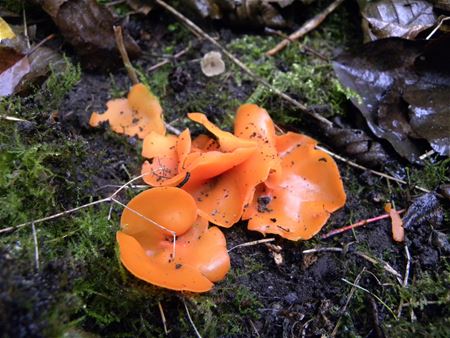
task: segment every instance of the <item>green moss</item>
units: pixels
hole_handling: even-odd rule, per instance
[[[47,95],[44,99],[45,106],[48,110],[53,109],[58,109],[63,100],[65,95],[80,81],[81,75],[81,69],[79,64],[75,65],[66,57],[64,57],[65,61],[65,66],[63,70],[57,72],[52,66],[50,75],[46,81],[45,86],[46,92],[43,92]]]
[[[450,270],[447,264],[444,270],[438,276],[432,273],[428,273],[421,276],[407,288],[398,287],[397,291],[403,305],[402,311],[402,315],[399,321],[391,321],[386,324],[387,334],[392,337],[402,337],[415,335],[433,337],[448,337],[450,334]],[[411,313],[420,320],[418,321],[411,321]]]
[[[0,153],[0,222],[5,225],[21,223],[29,219],[41,217],[50,210],[54,205],[54,198],[53,200],[54,188],[47,183],[54,178],[54,174],[45,166],[44,162],[49,159],[58,155],[57,149],[45,144],[36,144],[30,147],[24,144],[17,133],[13,128],[6,127],[0,134],[2,149]]]
[[[190,301],[188,304],[191,315],[196,325],[202,336],[207,337],[216,337],[223,336],[224,332],[231,336],[248,336],[253,334],[250,322],[260,318],[260,314],[258,310],[263,306],[254,292],[239,282],[239,272],[231,271],[227,276],[226,280],[217,285],[211,293],[188,298]],[[180,318],[185,330],[190,331],[190,325],[184,318]]]
[[[421,186],[433,190],[441,184],[450,183],[450,159],[444,159],[439,161],[434,161],[426,160],[425,165],[421,168],[411,167],[407,171],[411,184]]]
[[[352,21],[345,10],[340,10],[322,24],[319,29],[309,34],[299,43],[292,43],[274,57],[269,57],[264,54],[279,41],[278,37],[266,37],[248,35],[234,40],[227,46],[231,51],[237,54],[242,61],[256,74],[268,80],[273,87],[294,97],[309,106],[327,106],[329,111],[323,114],[329,117],[345,113],[345,104],[350,97],[355,97],[354,93],[342,87],[336,78],[329,62],[322,60],[316,56],[305,52],[308,48],[322,53],[330,58],[335,48],[341,48],[357,41],[357,37],[353,34],[354,29]],[[259,84],[247,100],[270,108],[271,112],[280,123],[287,124],[300,120],[300,116],[296,113],[290,111],[291,107],[276,96],[267,88]],[[233,72],[237,82],[242,83],[243,79],[241,70],[233,65]]]
[[[144,72],[144,70],[139,68],[135,71],[137,71],[140,82],[146,85],[159,99],[163,99],[166,95],[167,91],[167,87],[169,83],[169,75],[172,70],[172,67],[169,63],[148,74]]]

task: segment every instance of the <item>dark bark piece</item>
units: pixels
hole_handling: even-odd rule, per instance
[[[288,0],[282,1],[252,0],[234,1],[236,0],[188,0],[187,3],[198,15],[205,19],[220,20],[225,20],[236,26],[265,27],[281,28],[288,24],[280,12],[279,7],[283,8],[289,5],[293,2]]]
[[[376,141],[364,131],[360,129],[356,129],[346,126],[339,126],[336,122],[332,127],[324,124],[319,125],[323,133],[327,140],[327,143],[331,144],[341,152],[346,154],[355,159],[360,163],[372,167],[379,167],[384,166],[387,162],[391,161],[391,159],[384,149],[381,144]]]

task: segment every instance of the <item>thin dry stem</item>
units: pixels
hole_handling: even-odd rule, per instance
[[[191,47],[189,44],[186,48],[175,54],[169,58],[167,58],[160,62],[154,65],[147,69],[147,72],[151,72],[171,62],[171,60],[174,60],[180,57],[186,53],[188,52]]]
[[[405,241],[404,249],[407,260],[403,282],[403,287],[407,287],[410,273],[411,261],[411,257],[408,246]]]
[[[191,317],[188,307],[184,298],[182,300],[185,308],[188,319],[191,325],[192,326],[195,333],[198,338],[202,338],[202,337],[196,327]]]
[[[428,40],[431,38],[442,25],[445,21],[450,20],[450,17],[446,16],[448,17],[443,17],[439,22],[438,24],[430,33],[425,39]]]
[[[28,31],[27,21],[26,14],[25,6],[23,6],[22,11],[23,18],[23,22],[24,34],[27,46],[27,48],[30,48],[31,46]]]
[[[333,157],[341,161],[342,161],[351,166],[362,170],[367,171],[378,176],[403,184],[408,184],[405,180],[399,179],[390,175],[377,171],[370,169],[358,164],[339,155],[335,153],[334,153],[327,149],[320,146],[316,146],[316,148],[323,151]],[[413,186],[413,188],[424,192],[428,193],[431,191],[429,190],[424,188],[416,185]]]
[[[398,272],[391,266],[386,262],[380,259],[371,257],[361,252],[357,251],[353,251],[349,252],[356,255],[362,258],[375,265],[380,265],[383,269],[396,277],[400,284],[402,285],[401,274]],[[342,248],[336,247],[324,247],[320,248],[305,250],[301,253],[308,254],[324,252],[337,252],[342,253],[347,251]]]
[[[303,24],[297,31],[290,35],[285,39],[278,44],[272,49],[265,54],[269,56],[273,56],[283,49],[292,42],[301,38],[311,31],[315,29],[324,21],[326,17],[336,9],[344,0],[336,0],[333,2],[321,12]]]
[[[168,335],[169,332],[167,328],[167,323],[163,308],[161,304],[162,303],[158,301],[158,305],[162,321],[165,334]]]
[[[276,95],[289,102],[303,112],[320,121],[325,123],[330,126],[332,126],[332,122],[317,113],[311,111],[303,104],[271,85],[267,80],[260,77],[253,72],[241,61],[218,42],[185,16],[162,0],[155,0],[156,3],[167,10],[175,16],[193,31],[197,33],[221,50],[223,54],[227,56],[230,60],[256,81],[268,88]]]
[[[11,116],[4,115],[0,115],[0,118],[8,121],[19,122],[28,122],[28,121],[23,119]]]
[[[268,239],[264,239],[248,242],[239,244],[229,249],[228,252],[230,252],[235,249],[237,248],[244,247],[252,246],[260,244],[265,243],[271,242],[275,240],[275,238],[266,238]]]
[[[320,236],[322,239],[326,239],[330,237],[341,233],[346,231],[351,230],[364,225],[378,221],[384,219],[388,218],[391,216],[388,214],[385,214],[378,216],[364,220],[357,222],[347,226],[332,230],[329,232]],[[403,209],[397,212],[399,213],[400,214],[406,211]]]
[[[33,238],[35,253],[35,266],[36,270],[39,270],[40,266],[39,259],[39,249],[37,235],[34,223],[33,221],[32,226],[32,230]]]
[[[369,294],[379,301],[391,314],[394,318],[395,320],[399,320],[398,319],[396,315],[390,307],[379,297],[367,289],[351,282],[345,279],[346,278],[341,278],[341,280],[348,284],[353,286],[358,289],[363,291]]]
[[[176,232],[168,229],[156,222],[138,212],[119,201],[115,198],[118,194],[130,184],[148,174],[148,172],[133,178],[123,185],[118,188],[113,194],[108,197],[74,208],[55,214],[36,220],[13,226],[1,229],[0,230],[0,234],[8,232],[27,226],[32,225],[57,218],[67,215],[88,207],[103,203],[113,202],[129,210],[143,219],[152,224],[163,230],[168,232],[172,235],[173,239],[173,244],[172,259],[176,258],[175,257],[176,249]]]
[[[28,226],[32,225],[33,223],[35,224],[43,222],[64,216],[80,210],[88,207],[103,203],[110,202],[110,197],[109,197],[88,203],[84,205],[67,210],[59,213],[55,214],[39,219],[13,226],[0,229],[0,234],[8,232]]]
[[[340,311],[340,316],[331,334],[331,337],[335,337],[338,332],[339,327],[342,319],[342,317],[345,313],[356,290],[356,286],[352,286],[352,287],[347,297],[346,302]],[[361,278],[366,268],[364,267],[359,274],[358,274],[353,283],[356,285],[358,285]]]
[[[115,37],[117,47],[121,55],[122,60],[126,69],[128,73],[128,75],[133,84],[135,84],[139,83],[138,77],[136,72],[129,59],[128,54],[125,47],[123,37],[122,30],[121,26],[113,26]]]

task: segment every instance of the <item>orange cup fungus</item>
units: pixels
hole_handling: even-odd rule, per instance
[[[175,290],[182,290],[196,292],[204,292],[209,290],[213,287],[213,283],[223,279],[230,268],[230,261],[223,233],[216,227],[208,228],[208,222],[197,214],[197,206],[192,196],[179,188],[171,187],[161,187],[147,190],[134,197],[128,204],[121,217],[121,231],[118,231],[116,237],[119,245],[121,262],[132,274],[141,279],[155,285]],[[174,243],[174,233],[177,237]]]
[[[223,233],[216,227],[208,228],[208,221],[223,227],[230,227],[241,219],[248,220],[248,230],[277,234],[290,240],[309,239],[320,231],[332,212],[345,205],[346,196],[338,169],[333,159],[326,153],[316,148],[317,142],[309,137],[295,133],[276,135],[274,124],[266,110],[254,104],[244,104],[237,111],[234,126],[234,133],[223,131],[212,123],[202,113],[189,113],[188,118],[208,129],[209,135],[202,134],[192,139],[188,128],[178,136],[166,134],[161,107],[157,98],[141,83],[131,88],[127,99],[108,101],[108,110],[103,114],[93,113],[89,122],[94,127],[107,120],[114,131],[143,138],[142,156],[147,158],[142,167],[143,180],[149,185],[155,187],[141,193],[131,200],[122,214],[121,231],[117,232],[121,261],[133,275],[150,283],[170,289],[203,292],[210,290],[214,283],[224,278],[231,266]]]
[[[190,131],[186,130],[177,137],[170,135],[164,136],[153,133],[145,136],[142,155],[151,160],[144,163],[142,170],[146,183],[153,186],[177,186],[189,175],[189,180],[182,188],[194,197],[199,209],[199,214],[212,223],[228,228],[241,219],[248,220],[248,228],[263,233],[273,233],[292,240],[309,239],[319,231],[326,222],[332,212],[343,206],[346,198],[339,172],[334,160],[327,154],[315,148],[317,142],[309,137],[294,133],[277,136],[273,122],[267,111],[253,104],[244,104],[237,111],[234,128],[234,134],[221,130],[209,121],[204,114],[196,113],[187,114],[190,119],[203,125],[214,137],[201,135],[191,141]]]
[[[136,84],[130,90],[127,99],[115,99],[107,102],[107,111],[102,114],[92,113],[89,122],[90,126],[96,127],[102,123],[108,121],[110,126],[115,132],[132,136],[137,136],[142,139],[149,133],[153,131],[161,134],[165,134],[165,126],[162,117],[162,109],[157,97],[153,95],[145,85],[141,84]]]

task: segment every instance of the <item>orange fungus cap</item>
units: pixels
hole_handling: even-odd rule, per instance
[[[131,200],[122,214],[121,221],[122,230],[117,232],[117,239],[120,251],[120,258],[127,270],[137,277],[155,285],[175,290],[183,290],[195,292],[204,292],[210,290],[213,286],[213,282],[223,279],[230,268],[230,262],[224,237],[221,231],[215,227],[208,229],[208,222],[201,217],[197,216],[197,207],[193,198],[186,192],[180,189],[171,187],[161,187],[147,190],[141,193]],[[176,232],[175,254],[173,258],[173,237],[171,233],[161,228],[161,226]]]
[[[158,98],[154,96],[146,86],[142,84],[136,84],[130,90],[127,99],[115,99],[107,102],[107,111],[102,114],[94,112],[90,118],[89,124],[94,127],[98,126],[100,123],[108,121],[111,129],[118,133],[125,134],[131,136],[137,136],[142,139],[152,131],[161,134],[165,134],[165,126],[162,117],[162,109],[160,104]]]
[[[263,233],[273,233],[292,240],[309,239],[319,231],[328,219],[331,213],[344,205],[346,197],[337,167],[333,159],[327,154],[315,148],[316,141],[306,136],[294,133],[289,133],[282,136],[277,137],[277,149],[281,160],[282,174],[274,180],[270,178],[265,184],[260,184],[249,208],[243,218],[249,219],[248,228]]]

